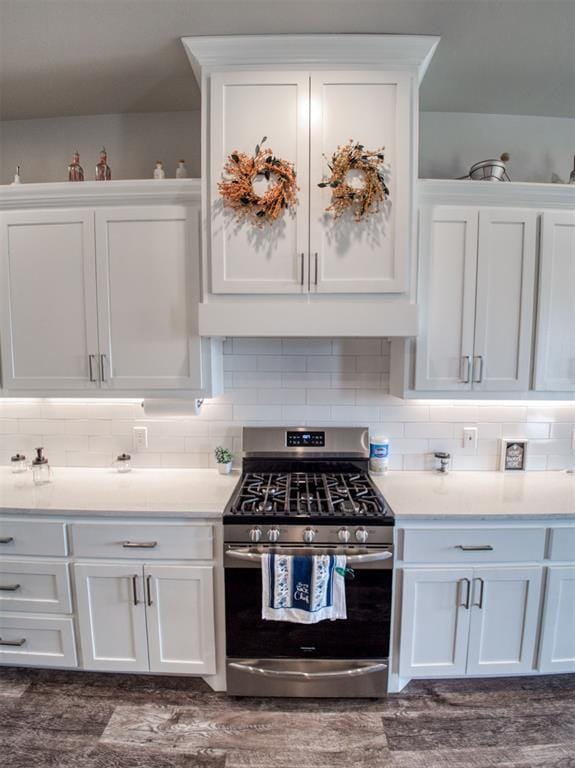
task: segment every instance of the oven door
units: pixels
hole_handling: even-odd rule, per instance
[[[289,693],[270,692],[264,695],[380,695],[385,691],[362,693],[366,677],[386,670],[390,638],[392,572],[393,564],[391,547],[366,548],[349,550],[313,548],[259,547],[255,549],[227,546],[225,557],[226,637],[228,665],[228,692],[243,695],[257,695],[260,690],[293,690]],[[354,575],[346,576],[346,620],[325,621],[309,625],[278,621],[268,621],[261,618],[262,583],[261,570],[261,552],[279,551],[289,554],[345,553]],[[322,681],[321,690],[338,691],[334,693],[323,693],[309,683]],[[341,680],[346,680],[345,689],[356,693],[342,693]],[[305,692],[315,688],[313,693],[297,693],[303,682]],[[244,681],[237,691],[237,680]]]

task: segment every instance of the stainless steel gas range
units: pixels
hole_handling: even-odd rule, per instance
[[[393,514],[368,473],[368,432],[362,428],[294,428],[244,428],[243,438],[245,456],[242,476],[224,515],[227,670],[227,690],[230,695],[261,696],[378,697],[387,691],[393,557]],[[280,621],[266,621],[261,618],[261,556],[268,551],[290,554],[345,554],[351,572],[346,578],[347,619],[305,625]]]

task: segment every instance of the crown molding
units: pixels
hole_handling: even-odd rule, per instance
[[[360,34],[311,34],[305,35],[194,36],[180,38],[199,84],[203,73],[234,68],[266,66],[309,68],[314,69],[341,67],[373,68],[391,70],[409,70],[417,72],[420,83],[440,40],[438,36]]]
[[[73,183],[69,182],[37,183],[0,186],[0,211],[6,210],[40,208],[115,205],[152,204],[178,204],[201,203],[201,183],[199,179],[145,179],[143,180],[118,180],[98,182],[94,181]]]
[[[448,205],[478,205],[512,207],[549,208],[575,210],[575,185],[516,182],[497,182],[462,180],[419,180],[417,186],[418,204],[423,205],[441,204]]]

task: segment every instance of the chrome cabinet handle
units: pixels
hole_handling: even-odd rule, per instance
[[[387,669],[387,665],[383,663],[379,663],[362,666],[360,665],[351,667],[341,670],[325,672],[307,672],[291,670],[275,670],[244,663],[230,662],[228,666],[231,668],[266,677],[282,678],[286,679],[313,680],[325,678],[342,678],[361,676],[369,674]]]
[[[462,578],[459,583],[461,586],[464,582],[466,585],[466,594],[464,602],[459,602],[459,606],[469,610],[470,606],[470,597],[471,583],[468,578]]]
[[[7,640],[0,638],[0,645],[7,646],[19,647],[23,646],[26,642],[26,638],[22,638],[13,640]]]
[[[301,269],[300,284],[303,288],[304,284],[304,280],[305,260],[305,255],[302,251],[301,256]]]
[[[8,537],[4,537],[0,538],[0,544],[8,544],[13,542],[14,541],[14,537],[10,536]]]
[[[389,551],[379,551],[377,552],[354,555],[348,555],[346,559],[346,564],[350,565],[368,562],[377,562],[393,558],[393,552]],[[231,549],[227,549],[224,555],[240,560],[253,561],[257,561],[261,563],[264,553],[255,552],[245,549],[241,550]],[[297,554],[315,554],[314,550],[307,552],[303,550]],[[339,554],[335,551],[330,554]]]
[[[318,284],[318,252],[315,252],[314,255],[315,262],[314,269],[314,285],[317,286]]]
[[[462,357],[462,363],[465,362],[466,367],[466,371],[465,375],[461,375],[462,383],[466,384],[471,382],[471,355],[466,355]]]
[[[478,602],[472,604],[480,609],[484,608],[483,607],[484,593],[484,579],[480,577],[478,577],[473,581],[478,581],[480,585],[480,591],[479,598]]]
[[[136,607],[139,603],[137,589],[137,578],[139,577],[135,573],[132,577],[132,581],[133,603]]]
[[[89,378],[90,382],[96,382],[97,380],[94,375],[94,363],[96,356],[97,355],[91,354],[88,355],[89,365]]]
[[[20,589],[21,585],[19,584],[7,584],[5,585],[0,585],[0,591],[14,592]]]
[[[474,383],[482,383],[483,379],[484,366],[483,357],[482,355],[474,356],[474,363],[473,367],[474,371],[474,380],[473,378]],[[475,378],[475,360],[479,360],[480,369],[479,370],[479,377]]]
[[[139,542],[125,541],[121,543],[123,548],[140,548],[151,549],[157,547],[157,541]]]
[[[488,544],[486,545],[457,545],[454,547],[463,551],[493,551],[493,546]]]
[[[151,584],[152,576],[150,573],[146,578],[147,600],[147,605],[151,607],[153,604],[151,593]]]
[[[100,354],[100,367],[101,381],[103,382],[107,381],[105,373],[105,364],[107,360],[107,358],[105,354]]]

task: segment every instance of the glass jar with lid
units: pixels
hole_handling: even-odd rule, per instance
[[[47,459],[43,454],[43,447],[35,448],[36,452],[36,456],[33,460],[31,466],[34,483],[39,484],[49,483],[51,480],[51,469]]]
[[[118,455],[113,464],[116,469],[119,473],[125,473],[130,472],[132,468],[131,461],[131,455],[123,453]]]
[[[10,460],[10,464],[11,472],[15,474],[23,473],[27,471],[26,456],[17,452]]]

